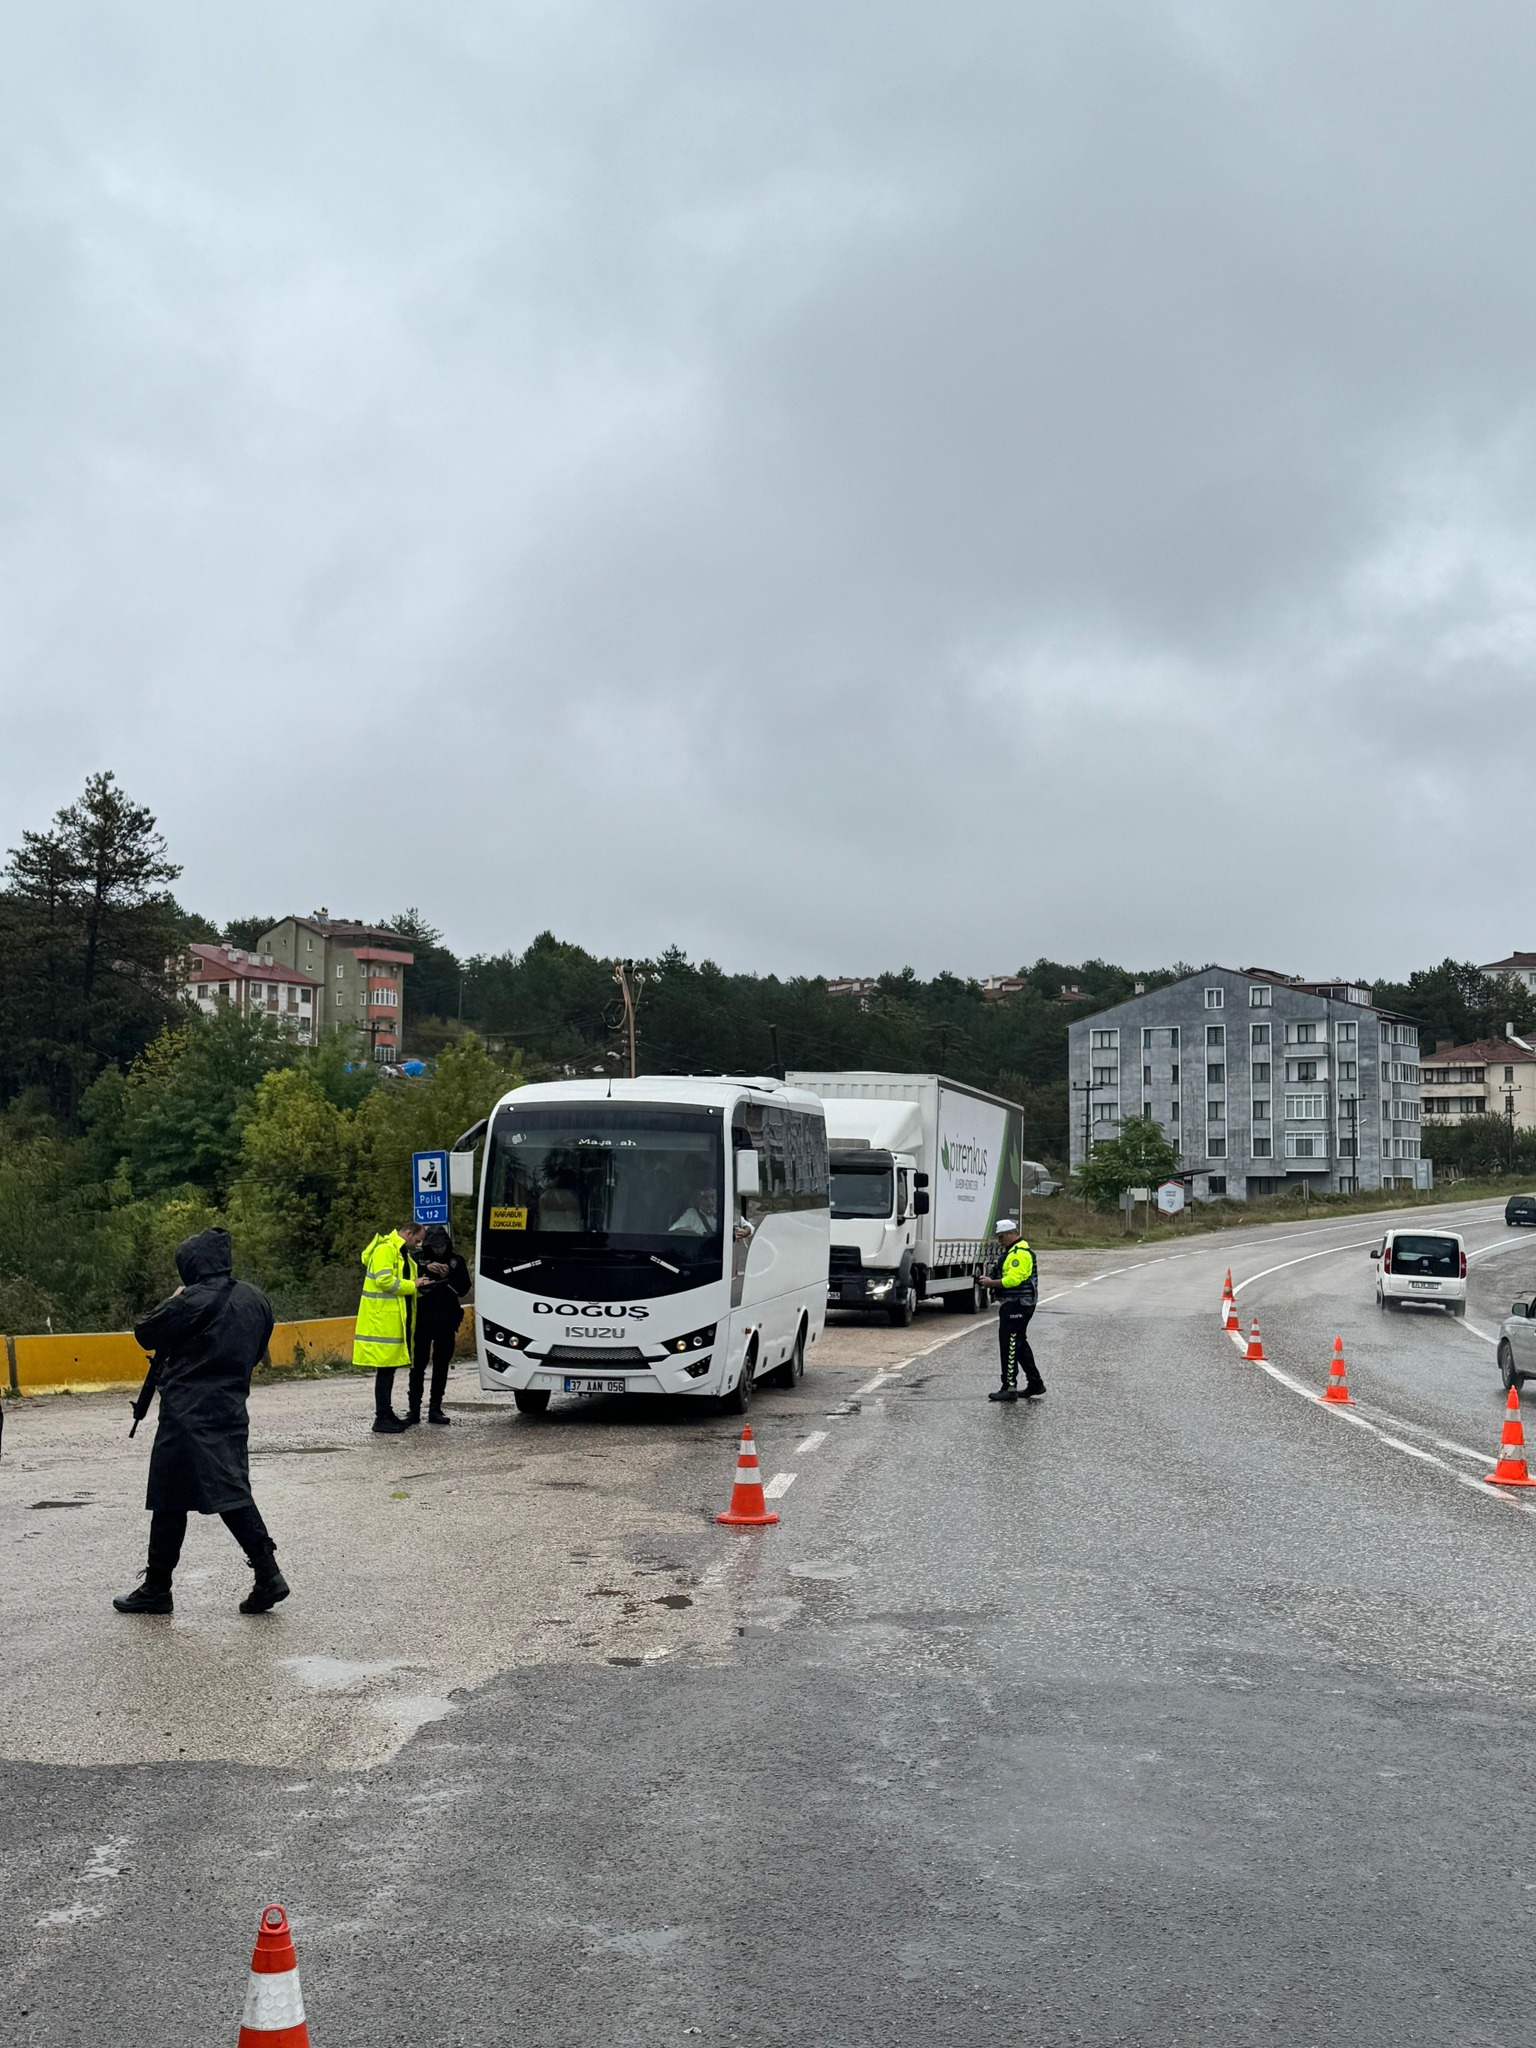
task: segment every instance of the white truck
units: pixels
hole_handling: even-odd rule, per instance
[[[1021,1158],[1021,1106],[938,1075],[795,1071],[786,1077],[789,1084],[820,1097],[825,1107],[831,1195],[831,1234],[828,1307],[884,1311],[897,1326],[910,1323],[921,1300],[936,1298],[958,1313],[975,1313],[984,1305],[975,1267],[994,1252],[996,1219],[1017,1211],[1020,1193],[1053,1188],[1043,1165]]]

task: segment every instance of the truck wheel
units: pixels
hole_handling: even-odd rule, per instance
[[[973,1279],[965,1290],[947,1293],[943,1298],[946,1309],[954,1313],[972,1315],[979,1313],[983,1305],[980,1283]]]
[[[534,1415],[543,1415],[547,1410],[551,1392],[547,1389],[514,1389],[514,1399],[517,1410],[523,1414]]]
[[[897,1327],[906,1327],[911,1324],[916,1314],[918,1299],[915,1283],[909,1279],[901,1290],[887,1306],[887,1314],[891,1323]]]
[[[789,1358],[771,1377],[775,1385],[792,1389],[803,1379],[805,1364],[806,1326],[803,1320],[797,1332],[795,1343]]]
[[[753,1395],[757,1353],[755,1337],[750,1343],[740,1376],[735,1387],[721,1398],[721,1410],[725,1413],[743,1416],[749,1412]]]

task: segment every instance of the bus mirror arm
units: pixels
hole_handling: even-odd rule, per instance
[[[754,1227],[748,1219],[743,1218],[735,1226],[733,1232],[733,1239],[737,1242],[748,1242],[755,1235]]]

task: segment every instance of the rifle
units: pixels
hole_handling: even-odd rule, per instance
[[[129,1432],[130,1440],[135,1435],[140,1422],[145,1418],[152,1404],[157,1388],[162,1363],[159,1353],[152,1355],[146,1376],[137,1396],[131,1404],[134,1420]]]

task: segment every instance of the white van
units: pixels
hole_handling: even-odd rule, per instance
[[[1454,1315],[1465,1315],[1467,1292],[1467,1258],[1463,1239],[1458,1234],[1430,1228],[1409,1228],[1386,1231],[1382,1243],[1369,1254],[1377,1264],[1376,1298],[1379,1309],[1395,1308],[1407,1300],[1442,1304]]]

